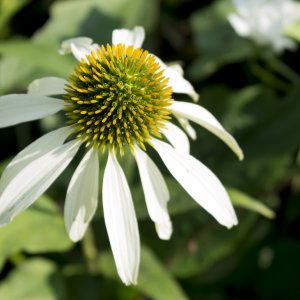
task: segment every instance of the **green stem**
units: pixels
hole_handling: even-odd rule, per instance
[[[82,245],[83,251],[87,266],[88,271],[90,274],[94,274],[97,273],[98,252],[96,247],[95,242],[94,236],[91,227],[88,227],[88,228],[82,241]]]
[[[26,256],[20,252],[19,252],[17,253],[16,253],[10,256],[9,259],[12,264],[16,266],[17,266],[22,263],[26,260]]]
[[[271,86],[276,89],[281,91],[286,92],[288,91],[290,86],[285,82],[276,77],[276,76],[264,68],[259,65],[256,61],[252,61],[252,63],[250,63],[250,67],[254,75],[258,77],[261,81]]]
[[[280,74],[293,83],[297,85],[299,85],[300,83],[300,75],[298,74],[288,66],[275,56],[267,56],[269,57],[264,57],[265,60],[274,71]]]

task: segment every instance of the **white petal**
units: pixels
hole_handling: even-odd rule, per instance
[[[18,154],[9,164],[4,171],[1,177],[0,184],[0,196],[4,189],[9,183],[24,167],[43,155],[59,146],[63,144],[67,137],[72,133],[72,129],[69,127],[64,127],[44,135],[29,145]]]
[[[238,35],[245,37],[249,36],[251,34],[251,30],[248,23],[243,19],[239,16],[235,14],[231,14],[228,16],[228,20]]]
[[[108,159],[104,174],[103,183],[103,202],[104,216],[106,227],[115,261],[118,273],[122,281],[127,285],[137,283],[137,279],[140,259],[140,244],[137,220],[129,187],[123,171],[118,162],[114,154],[110,153]]]
[[[182,130],[177,126],[169,122],[166,122],[165,125],[166,127],[161,129],[162,132],[175,149],[184,153],[189,153],[190,151],[190,144],[187,136],[183,130]]]
[[[61,44],[61,48],[59,51],[60,54],[67,54],[72,52],[72,53],[76,59],[80,61],[92,52],[99,48],[99,45],[95,44],[93,44],[93,40],[87,37],[77,37],[79,38],[74,38],[66,40]]]
[[[13,218],[24,210],[34,202],[38,197],[42,195],[67,166],[75,155],[80,145],[80,141],[75,140],[63,145],[59,146],[28,164],[10,181],[3,192],[0,197],[0,227],[10,222]]]
[[[6,127],[25,122],[39,119],[55,113],[63,109],[65,104],[64,101],[43,96],[30,95],[24,94],[9,94],[11,95],[0,96],[0,128]]]
[[[49,96],[52,95],[62,95],[66,93],[64,89],[67,82],[65,79],[56,77],[44,77],[46,78],[41,78],[33,81],[28,87],[28,94],[39,95]]]
[[[236,154],[241,161],[244,157],[241,149],[234,138],[228,133],[211,113],[201,106],[191,103],[175,101],[172,105],[172,109],[173,113],[182,117],[187,118],[205,128],[214,134],[218,137],[232,149]]]
[[[169,200],[169,192],[167,186],[163,177],[161,173],[157,167],[144,151],[142,151],[139,147],[135,146],[134,149],[135,157],[138,167],[141,179],[145,197],[147,207],[151,220],[155,222],[156,228],[158,235],[161,239],[166,240],[170,239],[172,232],[172,223],[171,223],[167,208],[167,203]]]
[[[85,37],[78,37],[76,38],[67,39],[61,43],[61,48],[59,49],[59,53],[62,55],[71,53],[71,45],[72,43],[77,45],[80,46],[87,47],[91,45],[92,45],[93,41],[91,38]]]
[[[179,63],[169,63],[167,66],[172,69],[178,73],[182,76],[184,76],[184,71],[182,67]]]
[[[168,144],[153,138],[151,141],[154,147],[173,176],[178,181],[191,197],[213,216],[219,223],[229,228],[238,223],[232,204],[225,189],[217,177],[204,165],[199,161],[190,155],[178,152]]]
[[[196,140],[197,138],[197,134],[194,128],[192,127],[187,119],[182,117],[176,116],[176,117],[180,124],[186,132],[190,137],[191,139]]]
[[[127,46],[132,46],[140,48],[142,45],[145,38],[145,33],[144,28],[140,26],[136,26],[133,30],[123,29],[118,29],[113,31],[112,38],[112,44],[116,45],[117,44],[124,44]]]
[[[98,191],[99,171],[98,152],[95,148],[91,148],[84,157],[75,171],[68,187],[64,211],[65,213],[65,225],[71,239],[73,242],[79,241],[83,236],[89,224],[95,213],[97,207]]]
[[[162,69],[164,69],[164,76],[169,79],[168,85],[171,87],[173,92],[176,93],[181,93],[189,95],[193,100],[193,101],[197,102],[199,99],[199,95],[194,89],[190,82],[186,80],[183,76],[183,72],[181,66],[179,65],[171,65],[170,67],[165,64],[162,60],[157,57],[155,57],[158,63],[160,64]]]

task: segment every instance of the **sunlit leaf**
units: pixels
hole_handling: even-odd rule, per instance
[[[0,94],[8,93],[14,91],[25,91],[27,87],[34,79],[43,77],[49,75],[49,71],[40,69],[35,67],[31,62],[27,62],[27,63],[16,57],[8,56],[10,55],[1,57],[0,62]]]
[[[3,280],[0,285],[0,299],[19,300],[60,300],[65,299],[65,291],[63,281],[61,276],[58,272],[56,265],[51,261],[39,258],[35,258],[27,261],[21,264],[9,274],[7,279]]]
[[[266,217],[267,218],[275,218],[275,212],[273,211],[261,202],[255,199],[244,193],[232,188],[227,189],[231,200],[234,205],[237,206],[242,207],[247,209],[258,213]]]
[[[29,2],[31,0],[1,0],[0,3],[0,28],[1,30],[3,26],[7,24],[7,23],[13,15],[17,12]]]
[[[74,63],[70,57],[66,56],[60,56],[57,51],[56,47],[50,47],[31,42],[30,40],[11,40],[0,43],[0,53],[6,56],[15,58],[20,60],[28,65],[34,66],[48,71],[51,76],[61,76],[66,77],[74,65]]]
[[[63,220],[63,218],[57,207],[49,197],[42,196],[35,204],[19,216],[14,219],[11,223],[0,229],[0,258],[4,259],[20,251],[24,251],[32,253],[53,252],[65,251],[71,248],[73,244],[69,239],[65,231]]]
[[[111,42],[111,34],[113,29],[124,27],[132,27],[138,25],[142,25],[149,29],[155,24],[157,14],[156,13],[157,1],[131,0],[88,0],[84,1],[63,1],[54,3],[51,9],[51,18],[47,24],[34,36],[35,40],[44,44],[54,44],[58,46],[61,41],[65,39],[77,36],[89,36],[99,43],[104,43]]]

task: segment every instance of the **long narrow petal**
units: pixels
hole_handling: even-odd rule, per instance
[[[1,177],[0,184],[0,196],[4,189],[9,183],[24,167],[45,154],[50,151],[62,145],[69,135],[71,134],[72,130],[70,127],[64,127],[46,134],[35,141],[29,145],[15,156],[15,157],[9,164],[4,171]]]
[[[145,38],[145,33],[144,28],[140,26],[136,26],[133,30],[123,29],[118,29],[113,31],[112,38],[112,43],[116,45],[117,44],[124,44],[127,46],[141,47]]]
[[[72,53],[76,59],[80,61],[83,59],[93,51],[100,47],[98,45],[94,43],[93,45],[93,40],[87,37],[76,37],[78,38],[74,38],[63,41],[61,45],[61,49],[59,51],[60,54],[65,54]]]
[[[168,140],[173,146],[175,148],[180,151],[184,153],[189,153],[190,151],[190,144],[187,136],[183,130],[182,130],[177,126],[169,122],[166,122],[165,125],[166,127],[161,129],[162,132]]]
[[[197,134],[194,128],[192,127],[187,119],[182,117],[176,116],[177,119],[180,124],[189,136],[191,139],[196,140],[197,138]]]
[[[167,203],[169,200],[169,192],[167,186],[163,177],[161,173],[157,167],[144,151],[142,151],[139,147],[135,146],[134,150],[135,156],[139,171],[142,183],[145,198],[147,207],[151,220],[155,222],[156,228],[158,235],[161,239],[166,240],[170,239],[172,232],[172,223],[171,223],[167,208]]]
[[[75,242],[80,240],[83,236],[89,224],[95,213],[97,207],[99,174],[99,168],[98,153],[97,149],[93,148],[87,152],[75,171],[68,187],[64,211],[65,218],[65,225],[71,239]]]
[[[115,261],[118,273],[122,281],[127,285],[137,283],[137,279],[140,259],[140,244],[137,220],[129,187],[123,171],[118,162],[114,154],[110,152],[104,174],[103,183],[103,202],[104,216],[106,227]]]
[[[12,179],[3,192],[0,197],[0,227],[10,222],[13,218],[24,210],[34,202],[38,197],[44,193],[53,182],[62,172],[68,165],[77,152],[81,142],[77,140],[74,140],[63,145],[59,146],[30,163],[25,167]]]
[[[28,87],[28,94],[37,95],[47,96],[56,95],[62,95],[66,93],[64,89],[67,82],[65,79],[57,77],[44,77],[46,78],[42,78],[34,80]]]
[[[64,108],[64,101],[43,96],[32,95],[22,94],[9,94],[11,95],[0,96],[0,128],[6,127],[25,122],[39,119],[55,113]]]
[[[173,92],[176,93],[181,93],[189,95],[193,100],[193,101],[197,102],[199,99],[199,95],[194,89],[190,82],[183,77],[183,71],[180,65],[176,64],[174,64],[170,66],[166,65],[162,60],[157,57],[155,57],[157,61],[161,66],[161,67],[164,71],[164,76],[169,79],[168,85],[171,87]]]
[[[202,206],[206,210],[221,224],[229,228],[238,223],[237,219],[231,202],[225,189],[217,177],[205,166],[199,161],[190,155],[181,153],[176,150],[166,143],[153,138],[151,141],[154,147],[171,173],[174,177],[194,200]]]
[[[179,115],[179,117],[183,117],[188,119],[196,123],[205,128],[214,134],[218,137],[232,149],[236,154],[241,161],[244,157],[242,151],[235,139],[228,133],[211,113],[201,106],[191,103],[175,101],[172,105],[172,110],[175,115]]]

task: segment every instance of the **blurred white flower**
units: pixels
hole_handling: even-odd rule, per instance
[[[172,100],[172,92],[186,93],[196,100],[197,94],[189,82],[184,79],[181,68],[168,67],[156,57],[141,49],[144,38],[144,29],[136,26],[132,31],[125,29],[113,31],[112,45],[98,47],[90,38],[77,38],[66,41],[62,44],[61,53],[71,52],[80,61],[68,80],[51,77],[36,80],[29,86],[27,94],[14,94],[0,97],[0,127],[5,127],[41,118],[64,109],[67,119],[66,126],[49,133],[35,141],[17,155],[3,172],[0,182],[0,226],[8,223],[29,206],[46,190],[68,165],[76,154],[81,145],[85,144],[86,152],[71,179],[67,192],[65,206],[65,225],[71,239],[76,242],[82,238],[96,210],[98,199],[99,171],[99,149],[108,150],[108,158],[104,173],[102,194],[104,217],[109,239],[119,275],[125,284],[136,284],[140,257],[140,246],[138,226],[129,186],[124,173],[117,159],[117,151],[121,152],[121,159],[126,154],[133,154],[136,160],[150,217],[155,224],[160,239],[169,239],[172,233],[172,226],[168,212],[169,191],[160,170],[146,153],[146,142],[155,149],[170,172],[192,198],[211,214],[219,223],[229,228],[238,222],[230,200],[222,184],[212,172],[199,161],[189,154],[189,141],[184,131],[170,122],[170,115],[175,115],[193,137],[193,131],[187,120],[193,121],[210,131],[222,140],[242,159],[243,153],[234,139],[206,109],[196,104],[176,101]],[[63,95],[63,100],[52,97],[56,95]],[[163,135],[171,144],[162,140]]]
[[[228,20],[238,35],[251,38],[258,44],[262,46],[270,46],[275,52],[279,53],[286,49],[294,50],[298,45],[292,40],[284,35],[284,31],[285,27],[300,20],[300,3],[289,0],[232,0],[236,8],[237,13],[233,13],[228,16]]]

